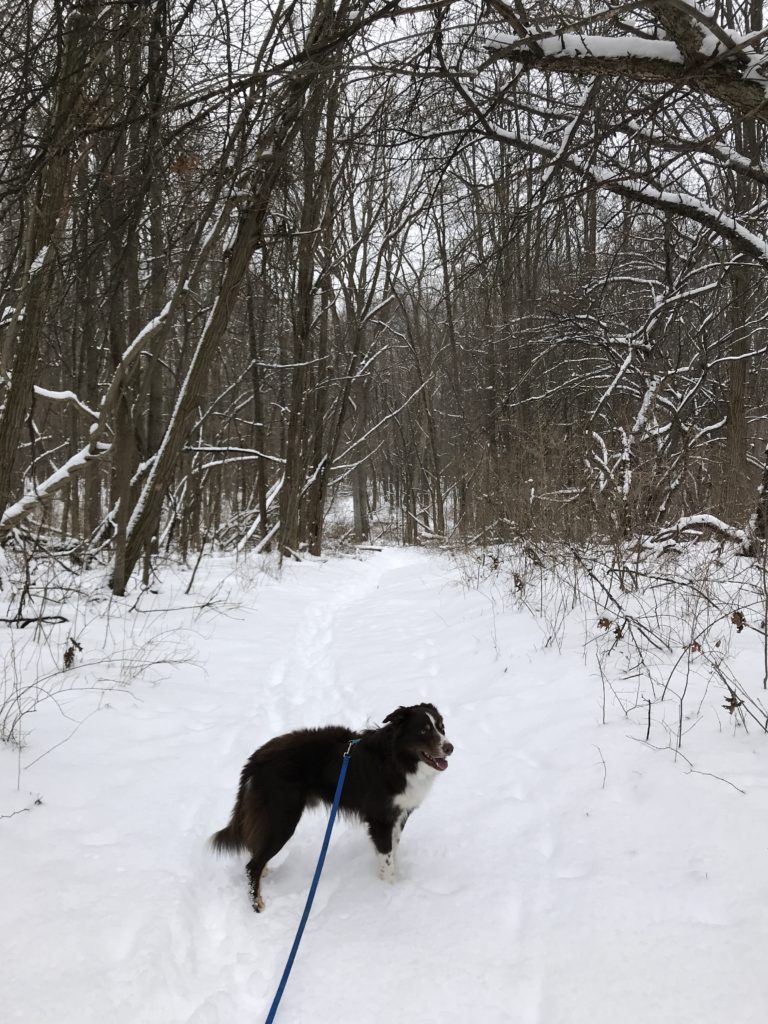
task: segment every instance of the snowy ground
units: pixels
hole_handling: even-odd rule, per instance
[[[533,1024],[647,1024],[651,1022],[764,1024],[768,1011],[764,972],[768,930],[768,738],[711,719],[685,750],[695,766],[643,743],[643,729],[613,710],[601,725],[601,683],[579,637],[565,638],[561,652],[543,646],[543,631],[528,613],[501,608],[485,593],[462,588],[452,563],[436,555],[393,549],[364,558],[302,563],[249,589],[219,560],[205,565],[190,597],[159,594],[155,606],[191,605],[223,579],[231,602],[203,612],[144,613],[145,629],[175,630],[198,661],[173,667],[162,680],[108,693],[74,692],[43,704],[25,720],[26,746],[0,748],[0,815],[0,839],[0,987],[3,1019],[28,1024],[217,1024],[264,1020],[298,921],[324,829],[324,814],[307,816],[265,883],[266,914],[252,914],[240,860],[214,860],[205,838],[227,820],[240,767],[254,747],[287,728],[338,721],[359,727],[379,720],[397,705],[427,699],[439,705],[456,750],[447,771],[405,829],[395,887],[376,879],[373,852],[361,828],[337,826],[313,913],[277,1020],[296,1024],[466,1022]]]

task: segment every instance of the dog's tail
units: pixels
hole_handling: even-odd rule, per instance
[[[245,846],[239,831],[233,818],[226,827],[212,835],[209,839],[209,844],[213,851],[218,854],[238,853],[244,850]]]

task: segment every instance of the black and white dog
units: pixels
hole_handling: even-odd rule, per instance
[[[378,853],[380,878],[394,882],[395,855],[402,830],[411,812],[419,806],[429,791],[436,774],[445,770],[454,746],[446,740],[443,720],[435,705],[424,703],[400,708],[386,716],[381,728],[356,732],[341,725],[299,730],[274,738],[254,752],[242,770],[236,802],[229,824],[210,838],[213,848],[219,852],[247,851],[251,858],[246,866],[252,903],[258,913],[264,907],[259,888],[264,868],[292,836],[305,808],[319,803],[332,804],[344,753],[352,740],[358,740],[352,751],[340,805],[341,810],[364,821]]]

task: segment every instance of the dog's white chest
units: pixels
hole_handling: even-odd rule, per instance
[[[393,802],[396,808],[402,811],[410,812],[419,806],[428,794],[434,781],[436,774],[435,769],[420,761],[415,772],[408,775],[406,787],[404,791],[396,796]]]

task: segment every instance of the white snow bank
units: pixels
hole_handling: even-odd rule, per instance
[[[398,882],[390,888],[376,878],[372,848],[361,828],[344,822],[337,826],[309,926],[277,1019],[285,1024],[417,1023],[428,1017],[444,1024],[647,1024],[651,1020],[762,1024],[768,1012],[762,964],[768,932],[765,828],[768,788],[766,736],[733,731],[723,711],[721,728],[697,729],[685,751],[698,768],[725,777],[744,792],[640,741],[643,729],[613,708],[602,727],[600,683],[578,639],[564,640],[561,654],[545,646],[542,631],[529,613],[504,610],[488,591],[466,591],[450,561],[418,552],[386,550],[363,561],[343,559],[290,566],[281,580],[241,592],[230,562],[210,562],[194,588],[199,596],[218,582],[240,594],[241,606],[224,614],[176,612],[161,617],[168,629],[194,625],[205,670],[185,665],[162,682],[116,692],[96,715],[94,695],[70,693],[64,720],[49,702],[29,718],[24,750],[0,749],[0,814],[23,812],[1,821],[2,871],[0,982],[5,1020],[30,1024],[219,1024],[264,1020],[295,931],[321,842],[326,815],[307,816],[265,882],[266,913],[256,917],[249,907],[242,860],[215,860],[205,847],[206,836],[226,822],[242,762],[264,739],[289,728],[336,721],[358,726],[379,720],[397,705],[429,698],[439,706],[456,749],[448,770],[404,830]],[[166,592],[154,599],[158,609],[192,601]],[[76,735],[36,761],[82,720]],[[64,625],[49,633],[49,643],[67,638]]]

